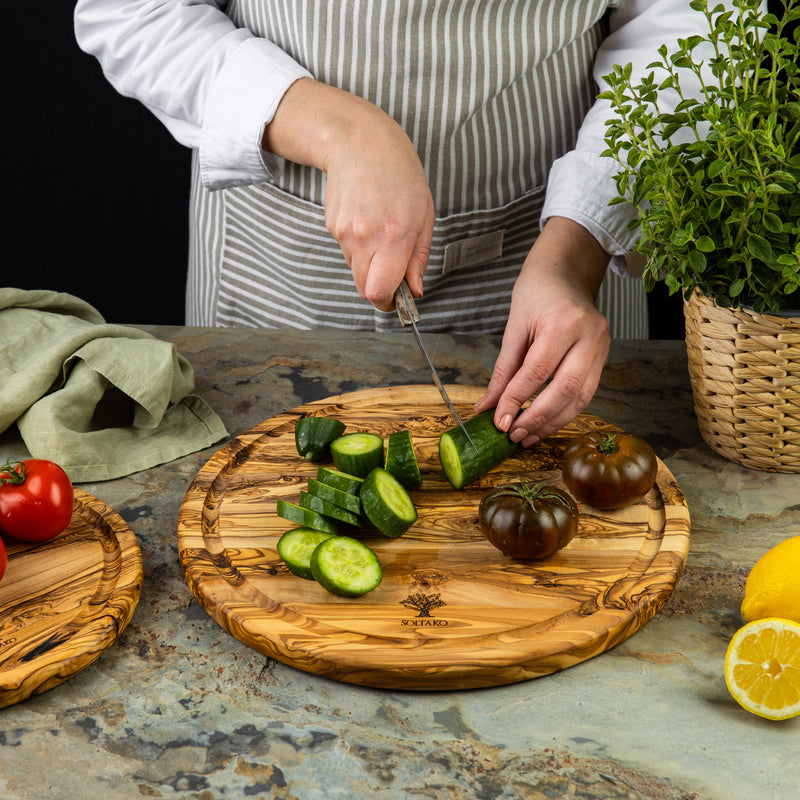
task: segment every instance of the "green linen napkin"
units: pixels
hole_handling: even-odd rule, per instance
[[[194,394],[194,373],[189,361],[172,345],[133,327],[107,324],[95,308],[73,295],[45,290],[0,289],[0,434],[15,423],[32,457],[51,459],[63,468],[73,482],[101,481],[120,477],[170,461],[213,444],[228,435],[222,421],[204,401]]]

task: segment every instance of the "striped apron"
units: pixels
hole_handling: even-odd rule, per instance
[[[537,234],[550,163],[573,148],[581,121],[594,99],[593,59],[602,37],[607,1],[597,0],[232,0],[225,9],[235,23],[279,45],[320,80],[369,99],[394,118],[412,139],[429,180],[437,215],[423,298],[418,301],[423,330],[498,334],[505,329],[513,284]],[[195,158],[193,173],[187,324],[200,325],[388,330],[400,327],[396,314],[379,311],[359,296],[338,244],[324,226],[325,175],[319,170],[280,160],[273,181],[209,193],[201,186]],[[609,275],[600,294],[605,311],[621,305],[622,314],[609,314],[613,336],[646,337],[646,311],[640,282]]]

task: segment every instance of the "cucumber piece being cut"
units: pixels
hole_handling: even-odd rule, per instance
[[[453,488],[460,489],[485,474],[514,453],[518,446],[509,439],[508,434],[496,428],[493,421],[494,409],[489,409],[465,421],[464,425],[475,445],[474,449],[459,426],[450,429],[441,434],[439,441],[439,454],[441,463],[446,476]]]
[[[323,587],[332,593],[347,597],[354,597],[362,595],[374,589],[380,584],[382,577],[382,570],[379,560],[373,551],[361,542],[353,538],[345,536],[330,537],[318,545],[312,553],[310,563],[313,576]]]
[[[355,514],[362,514],[361,502],[358,495],[342,491],[312,478],[307,481],[308,492],[330,503],[334,504]]]
[[[363,478],[339,471],[339,470],[324,466],[320,466],[317,473],[316,480],[344,492],[355,495],[359,494]]]
[[[334,535],[338,534],[338,524],[336,520],[312,510],[279,498],[277,501],[277,514],[281,517],[300,526],[312,528],[318,530]]]
[[[311,556],[315,548],[323,541],[330,538],[332,534],[304,527],[300,527],[286,531],[279,539],[277,545],[278,554],[292,573],[302,578],[313,580],[314,578],[310,564]]]
[[[344,432],[346,425],[338,419],[320,416],[308,416],[298,420],[295,427],[295,440],[296,448],[300,456],[305,460],[316,462],[326,459],[330,454],[330,443]]]
[[[362,519],[360,514],[354,513],[331,502],[325,500],[307,491],[301,491],[299,505],[304,508],[311,510],[336,520],[350,525],[357,526],[362,524]]]
[[[338,436],[330,445],[331,456],[335,467],[340,471],[364,478],[376,467],[382,467],[384,462],[384,442],[382,437],[374,433],[362,432],[354,432]]]
[[[418,518],[416,509],[407,491],[398,480],[383,468],[375,468],[365,479],[362,485],[361,500],[364,513],[373,525],[385,535],[392,538],[397,538],[407,531]]]
[[[404,486],[408,488],[415,488],[421,485],[422,479],[411,436],[408,429],[390,433],[387,438],[386,445],[386,455],[384,468]]]

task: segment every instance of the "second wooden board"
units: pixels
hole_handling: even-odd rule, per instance
[[[143,577],[141,550],[135,536],[121,517],[104,502],[76,487],[72,520],[66,530],[51,540],[36,543],[8,540],[8,569],[0,585],[0,709],[53,688],[91,663],[116,642],[131,619],[140,597]]]
[[[523,476],[561,485],[560,460],[564,446],[571,437],[590,429],[619,430],[598,417],[584,414],[551,438],[530,449],[521,449],[497,468],[459,492],[450,487],[438,459],[438,437],[452,423],[435,387],[402,386],[354,392],[313,403],[282,413],[232,441],[214,455],[195,478],[182,504],[178,533],[180,556],[188,584],[202,606],[222,627],[258,651],[300,669],[350,683],[408,690],[460,689],[505,684],[534,678],[597,656],[630,636],[658,612],[676,585],[687,557],[690,525],[683,493],[662,461],[654,488],[639,504],[605,513],[582,506],[579,533],[565,549],[543,561],[525,562],[504,556],[484,539],[478,524],[478,506],[485,489]],[[276,552],[277,539],[293,525],[275,514],[279,497],[295,503],[319,465],[302,461],[295,448],[294,429],[297,419],[310,414],[332,416],[346,423],[348,431],[372,431],[385,436],[395,430],[411,431],[424,482],[411,493],[420,518],[403,537],[391,540],[365,528],[355,534],[376,551],[385,573],[381,584],[369,594],[351,600],[334,596],[314,582],[291,575]],[[464,418],[483,389],[451,385],[447,390]]]

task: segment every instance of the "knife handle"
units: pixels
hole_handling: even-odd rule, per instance
[[[394,295],[396,309],[401,323],[404,327],[420,321],[420,316],[409,287],[405,279],[403,279]]]

